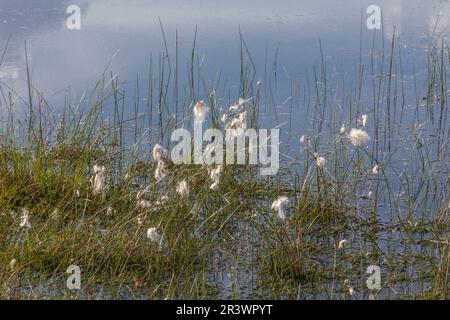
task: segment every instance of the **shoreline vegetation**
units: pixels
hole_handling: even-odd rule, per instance
[[[194,38],[184,97],[179,96],[178,60],[172,61],[163,31],[165,49],[156,65],[150,64],[145,106],[142,102],[138,75],[134,98],[127,96],[117,76],[106,68],[102,78],[89,94],[73,105],[68,103],[56,115],[31,79],[27,53],[27,97],[18,94],[4,82],[0,82],[1,111],[0,158],[0,299],[107,299],[200,299],[223,298],[326,299],[449,299],[450,238],[449,137],[447,70],[450,60],[450,49],[444,42],[432,41],[428,52],[425,85],[403,80],[401,56],[396,53],[396,37],[380,51],[372,50],[369,65],[360,64],[357,69],[359,82],[344,97],[335,97],[320,43],[321,63],[313,68],[314,81],[305,85],[311,90],[290,107],[308,108],[313,127],[295,139],[288,148],[297,150],[296,156],[282,155],[278,175],[261,177],[257,165],[175,165],[168,156],[170,132],[184,124],[189,128],[194,120],[208,122],[212,128],[260,128],[273,97],[270,81],[257,81],[249,50],[241,34],[239,95],[226,105],[217,92],[218,83],[209,88],[202,80]],[[67,267],[77,265],[81,271],[81,290],[66,289]],[[369,289],[367,268],[374,265],[381,268],[381,285],[380,289]],[[362,91],[372,93],[367,108],[363,107]],[[406,86],[412,87],[415,97],[406,97]]]

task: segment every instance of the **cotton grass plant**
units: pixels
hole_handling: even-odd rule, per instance
[[[213,128],[229,129],[237,137],[245,128],[258,128],[263,107],[270,112],[275,105],[261,102],[273,100],[268,89],[275,83],[255,81],[256,74],[248,48],[241,35],[239,93],[227,103],[225,99],[229,92],[218,92],[217,86],[199,88],[201,69],[197,63],[195,43],[189,67],[185,104],[174,114],[170,112],[170,85],[174,80],[165,68],[178,68],[178,64],[171,64],[169,51],[162,54],[157,77],[150,73],[146,109],[137,103],[131,108],[117,78],[105,72],[83,106],[67,104],[56,116],[48,105],[36,105],[43,94],[29,81],[30,100],[21,102],[27,122],[13,112],[13,99],[3,98],[0,140],[0,298],[168,298],[302,298],[311,295],[322,298],[345,299],[374,297],[448,298],[448,274],[449,187],[447,105],[431,97],[446,95],[446,69],[449,63],[448,46],[430,48],[425,106],[417,106],[412,123],[402,123],[404,112],[391,96],[401,96],[401,76],[393,77],[395,37],[390,52],[370,57],[381,61],[372,64],[371,73],[387,76],[366,78],[362,64],[359,90],[367,85],[375,95],[361,104],[361,92],[350,92],[348,104],[338,107],[329,88],[332,82],[323,63],[313,68],[316,80],[308,99],[292,101],[293,105],[311,107],[313,125],[311,130],[295,138],[296,158],[285,156],[277,176],[259,177],[257,166],[217,164],[174,164],[170,158],[168,136],[177,125],[210,124]],[[365,268],[368,264],[380,265],[383,271],[383,286],[379,292],[371,292],[364,286]],[[67,267],[74,264],[82,270],[82,290],[74,293],[63,286]],[[232,274],[229,287],[218,280],[226,273]],[[1,89],[13,98],[19,95],[1,83]],[[46,290],[27,290],[28,284],[45,285]],[[428,123],[433,138],[427,135],[420,123]]]

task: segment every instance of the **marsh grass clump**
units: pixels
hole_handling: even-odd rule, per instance
[[[403,75],[396,74],[395,37],[390,52],[373,55],[371,77],[366,77],[366,69],[361,65],[357,92],[335,92],[329,88],[336,79],[328,77],[326,65],[314,66],[315,87],[302,93],[292,91],[289,135],[295,135],[293,146],[281,143],[281,167],[275,176],[259,176],[259,165],[197,164],[176,164],[170,158],[170,131],[178,127],[190,128],[193,122],[230,131],[233,137],[241,136],[245,129],[264,126],[263,108],[267,117],[278,117],[271,77],[268,84],[255,83],[256,70],[241,34],[241,69],[238,99],[226,103],[229,87],[219,95],[217,84],[202,80],[193,47],[185,103],[169,98],[172,80],[164,68],[173,68],[168,51],[161,57],[158,83],[150,72],[146,109],[137,95],[131,107],[116,76],[104,74],[91,93],[76,105],[66,104],[56,117],[33,84],[28,81],[29,101],[19,99],[19,94],[0,83],[0,89],[9,93],[1,101],[0,160],[0,298],[7,298],[149,298],[186,299],[203,298],[333,298],[346,299],[369,298],[449,298],[449,243],[448,106],[443,98],[447,93],[448,46],[430,48],[425,99],[407,103]],[[82,274],[82,289],[76,293],[65,288],[66,269],[72,265],[80,266]],[[373,290],[366,287],[366,268],[370,265],[380,266],[382,273],[381,288]],[[290,130],[296,120],[295,105],[306,108],[305,133],[299,138]],[[22,102],[23,114],[17,113],[14,96]],[[374,96],[365,96],[362,91],[366,86]],[[341,93],[343,103],[337,106],[336,100]]]
[[[75,134],[76,130],[68,125],[63,127],[66,137],[50,144],[35,139],[30,134],[26,149],[11,145],[15,138],[2,136],[0,158],[0,223],[2,250],[0,265],[2,284],[6,286],[25,276],[53,277],[63,274],[69,265],[76,264],[82,269],[86,287],[105,281],[112,284],[132,283],[137,278],[164,293],[174,275],[185,275],[184,280],[202,273],[205,267],[205,257],[209,254],[203,249],[209,235],[200,238],[195,233],[197,223],[194,215],[190,214],[190,201],[180,202],[166,196],[164,190],[158,190],[159,181],[151,179],[149,200],[152,206],[139,207],[134,180],[149,174],[154,168],[153,162],[146,165],[134,162],[128,170],[133,176],[116,176],[112,174],[111,161],[116,155],[109,153],[107,137],[100,134],[86,138],[82,146],[77,149],[79,136]],[[162,247],[156,245],[146,238],[146,229],[155,224],[166,241]],[[9,267],[12,260],[16,261],[13,268]]]
[[[290,209],[288,220],[271,221],[268,227],[261,226],[262,239],[266,256],[262,259],[265,270],[274,277],[274,283],[281,283],[290,282],[293,278],[300,282],[323,281],[329,278],[332,273],[331,265],[336,251],[333,245],[333,235],[337,236],[345,227],[347,220],[344,210],[337,205],[329,206],[323,203],[319,205],[310,199],[300,197]]]
[[[0,262],[2,287],[16,298],[26,293],[20,289],[25,279],[38,282],[61,278],[68,266],[75,264],[82,270],[85,292],[94,291],[101,284],[107,283],[109,290],[104,296],[120,296],[123,285],[130,286],[134,295],[143,294],[161,298],[205,297],[216,289],[206,283],[208,262],[217,245],[234,230],[234,223],[242,218],[243,213],[251,211],[256,202],[255,195],[266,196],[268,192],[262,181],[252,181],[256,169],[244,165],[233,168],[214,167],[210,168],[200,165],[174,165],[167,157],[167,150],[155,143],[150,160],[144,156],[123,160],[123,155],[115,152],[117,146],[111,143],[110,136],[104,133],[115,131],[104,124],[90,123],[90,134],[83,139],[77,126],[66,116],[66,122],[60,124],[60,135],[57,139],[51,135],[42,140],[30,132],[25,149],[10,143],[19,137],[2,135],[0,159],[0,226],[3,253]],[[209,185],[220,182],[220,189],[212,191]],[[57,285],[54,294],[66,291]],[[85,113],[92,116],[92,109]]]

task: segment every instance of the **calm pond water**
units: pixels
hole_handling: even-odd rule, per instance
[[[323,0],[308,1],[290,0],[269,1],[215,0],[170,1],[138,0],[121,1],[117,0],[76,1],[44,0],[0,0],[0,48],[8,46],[0,67],[0,82],[25,98],[27,94],[26,43],[33,86],[42,93],[56,115],[66,101],[77,101],[93,88],[106,69],[119,79],[120,85],[128,97],[127,111],[132,116],[137,101],[143,111],[148,103],[158,108],[158,101],[149,99],[148,88],[150,79],[158,86],[159,79],[167,80],[166,115],[175,113],[181,126],[193,97],[206,100],[213,88],[221,107],[226,108],[242,95],[241,51],[250,67],[250,82],[254,88],[259,81],[261,89],[261,126],[268,128],[280,127],[283,161],[296,163],[300,135],[317,130],[317,101],[334,107],[324,111],[323,117],[331,117],[328,110],[339,110],[336,118],[349,120],[348,105],[356,105],[358,111],[353,110],[352,117],[365,113],[374,118],[376,99],[382,96],[381,109],[386,105],[386,91],[374,93],[373,80],[388,73],[392,37],[396,36],[393,78],[399,79],[391,101],[393,122],[408,130],[416,123],[426,119],[426,111],[412,112],[425,103],[429,45],[447,38],[450,27],[450,1],[436,0],[349,0],[345,1]],[[382,9],[382,26],[381,30],[368,30],[366,8],[374,3]],[[81,30],[69,30],[66,25],[67,7],[74,4],[81,8]],[[388,153],[387,141],[401,142],[402,130],[395,131],[383,141],[381,135],[374,154],[384,159]],[[410,146],[404,145],[404,149],[390,153],[390,163],[401,165],[415,160],[403,151]],[[195,95],[190,92],[190,68],[194,39],[195,43]],[[431,129],[430,134],[445,135],[445,128]],[[409,165],[405,174],[413,176],[417,168]],[[238,277],[250,281],[244,266]],[[228,275],[222,276],[225,288],[230,281]],[[150,65],[154,73],[149,78]],[[387,207],[383,212],[393,214]],[[420,185],[415,191],[420,196]],[[448,153],[448,146],[442,151]],[[432,204],[426,210],[434,209]],[[162,65],[165,73],[161,76]]]
[[[197,26],[197,51],[202,63],[202,78],[206,81],[212,81],[220,77],[222,83],[233,89],[238,85],[240,72],[239,28],[246,43],[256,69],[256,79],[264,80],[264,73],[272,67],[275,55],[277,58],[277,76],[280,82],[289,78],[296,78],[312,66],[320,63],[319,39],[321,40],[326,61],[330,68],[344,69],[350,81],[361,52],[365,59],[370,53],[373,31],[366,28],[366,9],[374,1],[349,0],[337,5],[331,0],[303,1],[292,0],[272,1],[208,0],[180,1],[128,1],[108,0],[91,1],[27,0],[13,1],[1,0],[0,5],[0,44],[3,48],[9,35],[11,41],[0,71],[0,77],[19,91],[23,90],[26,78],[24,41],[27,41],[33,82],[39,90],[45,94],[49,102],[53,102],[63,95],[75,96],[90,88],[100,77],[108,62],[112,60],[110,69],[119,75],[122,82],[135,84],[136,74],[140,74],[143,84],[148,76],[150,54],[157,63],[159,53],[165,52],[159,17],[164,28],[169,52],[174,64],[176,36],[178,31],[180,94],[187,80],[184,76],[190,59],[195,30]],[[450,28],[450,5],[448,1],[401,0],[377,1],[381,9],[383,18],[382,30],[376,30],[376,42],[384,40],[388,46],[395,28],[401,44],[405,69],[404,73],[409,73],[414,62],[420,61],[427,39],[433,32],[442,33]],[[66,26],[66,9],[71,3],[81,7],[81,30],[68,30]],[[277,89],[284,91],[281,84]]]

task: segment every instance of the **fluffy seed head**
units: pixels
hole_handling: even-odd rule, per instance
[[[364,114],[364,115],[361,116],[361,120],[363,127],[367,127],[366,126],[368,120],[368,116]]]
[[[27,209],[23,209],[22,212],[20,225],[20,228],[30,229],[31,228],[31,224],[29,220],[29,211]]]
[[[16,260],[15,258],[11,260],[9,266],[10,266],[10,270],[13,271],[17,262],[17,258]]]
[[[176,192],[179,194],[181,198],[188,198],[189,196],[189,188],[187,183],[186,180],[181,180],[183,181],[179,182],[177,187]]]
[[[151,207],[151,202],[147,200],[139,200],[138,203],[138,207],[142,209],[146,209]]]
[[[302,135],[299,141],[301,142],[299,143],[304,143],[306,138],[305,139],[305,135]]]
[[[235,118],[231,120],[229,124],[226,126],[227,132],[230,132],[232,136],[237,137],[243,134],[246,128],[247,128],[246,119],[246,111],[239,113]]]
[[[159,161],[166,157],[167,155],[167,150],[165,149],[160,145],[159,144],[155,144],[155,145],[153,148],[152,154],[153,158],[155,161]]]
[[[147,238],[151,241],[157,243],[159,243],[160,242],[162,238],[161,237],[158,233],[156,228],[154,227],[152,227],[147,230]]]
[[[157,182],[161,181],[164,178],[168,175],[169,171],[167,168],[166,163],[165,164],[164,160],[159,160],[155,172],[154,176]]]
[[[95,195],[103,193],[106,189],[106,182],[105,167],[103,166],[94,165],[93,167],[94,175],[91,179],[92,186],[93,190],[93,194]]]
[[[317,167],[321,168],[325,166],[326,160],[325,158],[316,153],[315,152],[314,157],[315,163]]]
[[[195,120],[198,122],[203,122],[208,112],[208,108],[207,108],[205,103],[201,100],[202,101],[198,101],[194,107],[194,112]]]
[[[289,198],[285,196],[280,196],[279,198],[272,203],[271,208],[272,210],[276,210],[280,219],[285,220],[286,218],[286,214],[285,210],[287,205],[289,201]]]
[[[340,241],[338,247],[339,250],[343,250],[345,247],[348,241],[345,239],[344,239]]]
[[[213,182],[215,183],[211,184],[210,189],[211,190],[215,192],[219,191],[219,182]]]
[[[374,175],[378,174],[380,170],[380,166],[378,164],[373,167],[372,172]]]
[[[361,145],[366,143],[370,138],[368,134],[363,130],[354,128],[353,127],[348,135],[348,138],[350,142],[351,143],[355,146],[361,146]]]
[[[215,168],[211,169],[210,173],[210,177],[213,182],[218,184],[220,182],[221,174],[223,170],[223,165],[217,165]]]
[[[353,296],[354,292],[354,288],[350,285],[350,283],[349,279],[346,279],[344,282],[344,288],[347,289],[350,296]]]

